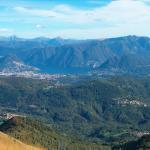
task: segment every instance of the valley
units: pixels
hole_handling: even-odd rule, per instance
[[[149,62],[150,54],[149,56],[150,39],[146,37],[129,36],[125,37],[97,40],[75,40],[67,41],[63,39],[23,39],[15,37],[13,38],[0,38],[0,45],[0,74],[0,131],[26,144],[47,149],[61,149],[62,146],[64,150],[70,149],[75,150],[77,149],[94,150],[117,149],[128,150],[128,146],[134,146],[147,135],[149,140],[150,128],[150,103],[149,99],[150,95]],[[25,137],[27,133],[34,135],[29,138]],[[26,122],[33,122],[31,126]],[[47,131],[41,130],[39,125]],[[30,133],[29,129],[35,131]],[[29,44],[28,49],[25,45]],[[12,119],[16,119],[14,123]],[[8,125],[10,122],[10,130]],[[35,130],[39,127],[39,131]],[[47,125],[52,127],[47,127]]]
[[[0,108],[2,116],[4,112],[7,114],[12,114],[12,118],[16,118],[18,116],[24,116],[36,118],[42,120],[47,124],[49,124],[58,132],[60,137],[66,136],[70,136],[76,139],[75,140],[79,139],[90,143],[95,142],[99,145],[107,145],[109,149],[113,144],[114,146],[123,142],[129,142],[140,138],[145,135],[149,135],[150,131],[149,124],[150,113],[149,108],[150,108],[149,95],[150,81],[148,77],[123,77],[123,76],[94,79],[87,78],[83,80],[83,79],[76,78],[77,80],[68,84],[65,83],[60,80],[60,85],[63,84],[63,86],[56,86],[54,80],[46,80],[32,79],[17,77],[3,77],[0,78]],[[9,132],[11,136],[18,137],[16,134]],[[30,140],[26,144],[32,144]],[[2,121],[7,117],[2,117]],[[43,129],[40,134],[44,133]],[[0,130],[3,131],[3,126]],[[27,124],[23,126],[26,128]]]

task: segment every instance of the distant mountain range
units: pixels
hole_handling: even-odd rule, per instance
[[[71,73],[73,72],[78,73],[91,71],[102,72],[125,73],[123,74],[130,73],[146,73],[146,74],[150,73],[150,38],[146,37],[129,36],[116,38],[93,40],[77,40],[57,38],[51,39],[42,37],[31,39],[27,39],[19,38],[14,36],[12,37],[0,37],[0,56],[5,57],[8,55],[13,55],[22,62],[26,65],[33,66],[40,69],[41,71],[57,73],[66,72]]]

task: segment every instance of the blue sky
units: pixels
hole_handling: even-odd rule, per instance
[[[150,0],[88,0],[0,0],[0,36],[6,36],[15,35],[21,37],[30,38],[42,36],[51,37],[49,38],[57,37],[82,39],[101,38],[105,38],[121,36],[132,35],[146,36],[150,36]]]

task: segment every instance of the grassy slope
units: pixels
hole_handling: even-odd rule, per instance
[[[41,150],[43,149],[36,148],[23,143],[5,134],[1,132],[0,133],[0,149],[3,150]]]
[[[29,118],[16,117],[7,121],[3,124],[0,126],[0,130],[19,140],[24,142],[25,143],[37,146],[40,146],[45,148],[49,150],[60,150],[58,149],[73,150],[109,150],[109,148],[107,148],[98,144],[96,144],[84,141],[81,141],[75,138],[71,138],[66,136],[61,135],[58,133],[51,127],[42,123],[42,122]]]

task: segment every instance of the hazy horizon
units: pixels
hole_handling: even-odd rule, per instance
[[[72,38],[58,37],[60,36],[54,37],[42,36],[28,37],[23,37],[15,35],[11,35],[7,36],[0,36],[0,38],[18,38],[28,40],[36,39],[40,38],[51,39],[56,39],[71,40],[82,40],[80,41],[84,40],[82,41],[86,40],[84,41],[89,40],[102,40],[116,38],[131,37],[141,37],[150,38],[150,36],[145,36],[133,35],[129,35],[119,36],[113,37],[99,38],[89,38],[91,37],[87,38]]]

